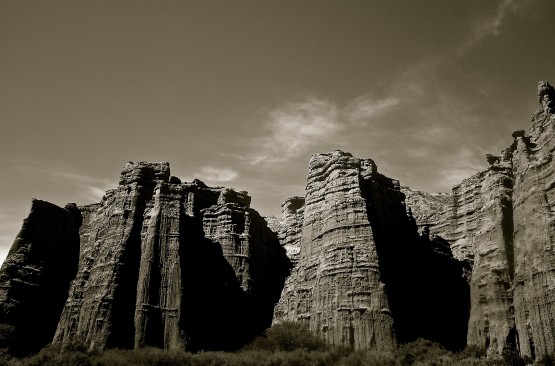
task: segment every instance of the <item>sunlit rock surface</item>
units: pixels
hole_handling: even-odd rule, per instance
[[[327,154],[314,154],[310,161],[305,200],[302,210],[296,211],[295,226],[302,222],[298,263],[287,281],[280,301],[275,310],[274,322],[293,320],[309,323],[311,330],[331,344],[363,349],[391,350],[400,342],[414,340],[420,336],[445,341],[446,345],[455,348],[465,342],[467,309],[467,285],[463,278],[462,264],[452,257],[447,243],[418,234],[417,225],[407,209],[398,181],[386,177],[377,172],[376,164],[371,159],[360,159],[339,150]],[[283,222],[291,221],[290,199],[284,203]],[[291,234],[279,236],[284,243],[298,237],[298,229]],[[448,335],[458,329],[458,339]],[[455,315],[451,320],[447,314]]]

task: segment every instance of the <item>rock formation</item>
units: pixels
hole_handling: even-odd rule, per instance
[[[303,222],[300,240],[296,229],[289,235],[281,229],[281,243],[300,242],[300,260],[287,281],[273,321],[291,319],[308,322],[312,330],[332,344],[352,345],[356,348],[390,349],[396,340],[402,342],[419,336],[437,340],[453,349],[464,343],[485,347],[489,353],[500,353],[506,349],[517,349],[522,355],[535,356],[555,352],[555,248],[553,243],[555,222],[555,171],[552,161],[555,148],[555,90],[546,82],[540,82],[538,89],[540,108],[532,117],[532,125],[527,135],[523,130],[515,131],[513,144],[498,155],[486,155],[488,168],[463,181],[446,194],[431,194],[402,187],[401,194],[394,184],[383,184],[388,179],[376,173],[372,161],[356,159],[342,152],[314,155],[310,163],[306,202],[302,218],[295,218],[295,223]],[[450,323],[452,336],[438,323],[428,320],[419,323],[416,319],[425,319],[430,306],[440,317],[445,313],[444,324]],[[443,306],[435,307],[441,299],[431,288],[458,299],[448,311],[441,313]],[[424,307],[414,303],[404,306],[415,298],[423,298]],[[381,307],[391,317],[385,318],[377,309]],[[291,218],[284,213],[281,225]],[[420,233],[420,238],[413,237],[417,226]],[[350,289],[368,290],[365,295]],[[468,284],[468,288],[460,283],[461,276]],[[448,294],[445,289],[459,289]],[[444,256],[439,262],[434,256]],[[406,205],[408,215],[402,214]],[[417,225],[411,229],[411,220]]]
[[[555,354],[555,309],[552,304],[555,297],[555,257],[553,245],[553,228],[555,224],[552,206],[555,168],[552,161],[555,148],[554,127],[555,119],[553,105],[555,90],[546,82],[539,82],[538,97],[541,107],[532,117],[532,124],[527,136],[523,130],[513,132],[514,143],[497,156],[487,154],[488,168],[465,180],[453,188],[453,200],[446,218],[445,238],[449,240],[455,257],[471,264],[471,271],[468,275],[471,291],[471,309],[468,326],[467,343],[487,348],[489,353],[499,353],[506,349],[516,349],[523,355],[534,357],[548,353]]]
[[[78,231],[81,221],[81,216],[77,207],[71,204],[62,208],[44,201],[33,200],[31,210],[12,246],[9,253],[0,270],[0,336],[2,340],[0,347],[9,347],[13,354],[19,355],[38,350],[51,341],[66,299],[70,283],[77,271],[79,252],[79,236]]]
[[[456,348],[464,345],[466,330],[465,318],[468,312],[462,263],[453,258],[446,243],[432,240],[426,235],[419,236],[414,219],[408,214],[398,181],[386,177],[377,172],[376,164],[371,159],[359,159],[340,150],[332,153],[313,155],[310,161],[304,209],[295,211],[303,215],[299,262],[286,283],[280,302],[276,307],[274,321],[295,320],[307,322],[313,332],[319,335],[332,345],[344,345],[359,349],[391,350],[400,342],[413,340],[420,336],[432,339],[444,339],[449,346]],[[298,239],[298,229],[281,236],[285,244]],[[291,221],[291,213],[285,208],[283,222]],[[458,339],[451,336],[454,330],[459,330]],[[289,207],[289,199],[283,206]]]
[[[522,354],[534,356],[538,354],[555,353],[555,188],[555,165],[553,161],[553,153],[555,149],[555,108],[555,90],[546,81],[539,84],[538,96],[543,108],[533,115],[532,124],[527,136],[517,136],[512,147],[514,184],[512,198],[513,244],[511,270],[514,271],[513,285],[514,291],[514,309],[517,340]]]
[[[358,349],[392,350],[399,344],[422,337],[442,343],[446,348],[459,349],[469,344],[485,347],[490,355],[512,349],[531,357],[555,353],[555,143],[555,88],[541,81],[538,88],[539,110],[533,114],[531,129],[514,131],[512,144],[498,155],[486,154],[487,168],[462,181],[448,193],[432,194],[401,187],[398,181],[381,175],[372,159],[360,159],[339,150],[311,156],[305,196],[288,198],[282,206],[282,218],[263,218],[251,208],[248,194],[220,187],[208,187],[200,181],[184,182],[170,175],[169,163],[130,163],[124,166],[118,188],[108,191],[100,203],[79,207],[71,204],[63,208],[36,200],[0,271],[0,346],[18,355],[33,352],[51,341],[64,347],[80,342],[90,349],[155,346],[170,349],[230,349],[240,346],[274,322],[289,320],[306,322],[312,331],[332,345],[342,345]]]
[[[169,163],[128,163],[122,172],[118,188],[107,191],[100,203],[81,207],[69,206],[63,209],[41,201],[34,201],[33,208],[0,273],[2,284],[0,321],[7,330],[15,330],[12,339],[6,340],[12,348],[22,346],[21,352],[34,351],[52,341],[64,347],[77,343],[96,350],[112,347],[132,347],[155,346],[171,349],[227,349],[239,346],[268,326],[290,264],[276,237],[256,211],[250,208],[250,197],[245,193],[223,188],[210,188],[197,180],[185,184],[170,176]],[[21,339],[31,342],[29,348]]]

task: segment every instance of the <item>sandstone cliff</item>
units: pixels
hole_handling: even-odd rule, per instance
[[[388,350],[419,337],[434,340],[453,350],[471,344],[486,348],[491,355],[511,348],[534,358],[555,351],[555,168],[552,161],[555,148],[555,90],[546,82],[541,82],[537,91],[541,107],[533,116],[531,129],[515,131],[512,144],[498,155],[486,155],[489,166],[458,184],[449,193],[431,194],[400,187],[400,183],[379,173],[375,162],[340,151],[311,156],[305,196],[288,198],[282,206],[282,218],[263,218],[251,208],[248,194],[220,187],[208,187],[199,180],[184,183],[170,175],[169,163],[128,163],[122,172],[118,187],[107,192],[100,203],[81,207],[70,204],[64,208],[36,200],[0,272],[0,345],[19,355],[36,350],[51,341],[64,347],[79,342],[90,348],[155,346],[171,349],[226,349],[238,347],[271,324],[285,320],[306,322],[312,331],[331,344],[355,348]]]
[[[307,322],[313,332],[325,339],[329,344],[350,346],[356,349],[392,350],[398,342],[404,342],[421,337],[444,341],[453,348],[463,346],[466,327],[467,307],[467,286],[462,276],[463,264],[453,258],[446,243],[430,240],[428,235],[418,236],[416,223],[407,211],[399,183],[378,173],[375,163],[369,159],[359,159],[339,150],[332,153],[313,155],[310,161],[304,208],[294,211],[303,216],[298,263],[285,285],[280,302],[275,309],[274,321],[295,320]],[[298,229],[281,235],[283,243],[299,240]],[[291,221],[291,212],[285,209],[282,222]],[[289,207],[289,199],[283,206]],[[295,223],[302,222],[297,216]]]
[[[534,357],[555,351],[555,336],[553,300],[555,296],[555,261],[552,236],[555,224],[552,206],[555,168],[552,162],[555,145],[554,133],[555,113],[554,103],[555,91],[547,82],[539,82],[538,97],[541,108],[532,115],[532,125],[527,134],[522,129],[513,133],[513,143],[498,156],[487,154],[486,159],[490,167],[465,180],[453,188],[451,202],[440,205],[435,217],[440,227],[436,230],[449,241],[455,257],[470,264],[471,269],[466,275],[470,284],[471,308],[468,324],[467,343],[484,347],[491,353],[500,353],[505,349],[516,349],[523,355]],[[418,211],[422,217],[430,217],[428,202],[416,196],[413,200],[413,211]]]
[[[211,189],[198,180],[185,184],[170,176],[169,163],[128,163],[122,172],[118,188],[107,192],[100,203],[81,207],[68,206],[65,210],[41,201],[34,201],[33,209],[0,272],[2,282],[0,322],[9,330],[15,329],[12,339],[5,340],[12,348],[22,346],[22,352],[33,351],[52,341],[64,347],[76,343],[85,345],[89,349],[154,346],[172,349],[227,349],[239,346],[268,326],[286,275],[289,269],[289,262],[275,235],[256,211],[250,208],[250,197],[245,193],[219,187]]]

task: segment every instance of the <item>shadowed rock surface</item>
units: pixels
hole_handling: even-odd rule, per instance
[[[18,355],[37,351],[51,341],[68,294],[70,283],[77,271],[79,251],[79,238],[78,231],[81,221],[80,211],[73,203],[62,208],[44,201],[33,200],[31,210],[14,242],[0,271],[0,335],[2,343],[1,347],[9,347],[12,353]]]
[[[155,346],[170,349],[232,349],[240,346],[271,324],[274,303],[278,300],[290,264],[276,237],[256,211],[250,208],[250,197],[245,193],[219,187],[212,188],[197,180],[187,184],[170,176],[169,163],[141,163],[127,163],[122,172],[118,188],[107,191],[100,203],[81,207],[69,206],[65,209],[40,201],[34,201],[32,211],[0,272],[2,283],[0,320],[11,333],[7,340],[14,350],[24,353],[37,350],[51,341],[64,347],[74,344],[84,344],[90,350],[118,347],[125,348]]]

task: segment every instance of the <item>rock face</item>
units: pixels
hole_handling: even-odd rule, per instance
[[[310,159],[304,208],[295,210],[295,215],[303,215],[298,264],[287,281],[280,301],[275,310],[274,321],[295,320],[307,322],[312,331],[334,345],[344,345],[359,349],[392,350],[397,344],[423,336],[432,339],[447,339],[448,346],[457,347],[464,343],[464,338],[455,339],[448,334],[461,327],[466,328],[466,324],[444,317],[446,308],[455,313],[460,312],[463,319],[467,316],[467,286],[462,276],[462,264],[453,258],[447,244],[434,242],[427,236],[419,236],[414,220],[407,211],[399,183],[378,173],[375,163],[369,159],[359,159],[339,150],[329,154],[317,154]],[[290,199],[284,205],[283,222],[291,221]],[[288,235],[281,235],[282,240],[288,243],[299,237],[299,230],[294,230]],[[409,306],[418,296],[423,300],[419,303]],[[293,221],[298,224],[301,217],[295,217]]]
[[[280,303],[276,308],[274,321],[288,319],[308,322],[312,330],[332,344],[342,344],[360,348],[389,349],[396,343],[423,337],[436,340],[451,348],[472,344],[484,347],[491,353],[500,353],[506,349],[517,349],[522,355],[535,356],[555,352],[555,233],[555,168],[552,161],[555,148],[555,90],[546,82],[540,82],[538,89],[540,108],[532,117],[532,125],[527,135],[523,130],[515,131],[513,144],[498,155],[485,155],[489,167],[456,185],[449,194],[431,194],[403,188],[377,173],[373,162],[354,158],[343,152],[315,155],[310,163],[305,206],[292,221],[290,213],[284,211],[281,227],[294,228],[289,234],[282,228],[280,238],[283,244],[291,242],[300,243],[300,259],[286,283]],[[444,297],[458,299],[447,304]],[[296,229],[302,220],[302,231]]]
[[[553,206],[555,181],[555,168],[553,164],[555,109],[555,90],[546,82],[540,82],[538,88],[538,98],[541,108],[532,115],[532,125],[527,135],[523,129],[513,132],[514,143],[498,156],[487,154],[486,159],[490,167],[454,186],[452,193],[452,201],[438,206],[436,221],[440,223],[439,233],[449,241],[455,257],[469,264],[471,269],[466,274],[471,288],[471,309],[468,324],[467,343],[487,348],[489,353],[499,353],[506,349],[516,349],[523,355],[534,357],[544,354],[555,353],[555,309],[552,304],[555,298],[555,251],[553,244],[555,217]],[[430,216],[428,203],[417,196],[413,201],[413,211],[426,218]]]
[[[555,352],[555,262],[555,89],[543,81],[538,86],[539,110],[533,114],[529,131],[514,131],[512,145],[497,155],[486,154],[487,168],[455,185],[450,193],[431,194],[400,187],[400,183],[379,173],[372,159],[360,159],[341,151],[313,155],[310,161],[305,197],[291,197],[282,206],[282,217],[264,219],[251,207],[248,194],[220,187],[212,188],[197,180],[188,183],[170,175],[169,163],[130,163],[124,166],[118,188],[108,191],[100,203],[81,207],[69,205],[64,208],[36,200],[0,272],[0,345],[19,355],[35,351],[51,341],[64,347],[81,342],[91,349],[155,346],[170,349],[231,349],[243,344],[273,322],[289,320],[306,322],[313,332],[331,344],[361,349],[392,350],[399,344],[422,337],[442,343],[446,348],[459,349],[469,344],[485,347],[490,355],[513,349],[533,358]]]
[[[118,188],[107,192],[100,203],[82,207],[69,206],[64,209],[39,201],[34,201],[33,208],[0,273],[2,282],[0,322],[15,329],[13,345],[23,345],[20,339],[33,339],[35,346],[21,351],[32,351],[52,341],[65,347],[71,344],[84,344],[92,351],[112,347],[132,347],[155,346],[170,349],[227,349],[239,346],[268,326],[290,264],[275,235],[256,211],[250,208],[250,197],[245,193],[223,188],[210,188],[197,180],[185,184],[170,176],[169,163],[128,163],[122,172]],[[49,325],[36,329],[41,323],[34,321],[34,314]],[[31,311],[33,306],[42,309],[38,312]]]
[[[513,253],[514,263],[511,267],[514,271],[513,285],[514,289],[514,307],[517,339],[522,354],[534,356],[548,353],[555,354],[555,180],[555,165],[553,161],[553,153],[555,149],[554,129],[555,119],[555,90],[547,82],[540,82],[538,90],[538,95],[542,108],[532,116],[532,124],[527,136],[517,136],[513,145],[513,164],[514,184],[512,200],[513,207],[514,243]]]
[[[70,283],[77,270],[79,251],[79,239],[78,230],[81,220],[81,215],[75,205],[69,205],[64,208],[39,200],[33,200],[30,213],[14,242],[0,272],[0,335],[2,343],[1,347],[10,347],[13,354],[21,355],[29,351],[37,351],[51,341],[66,299]]]

